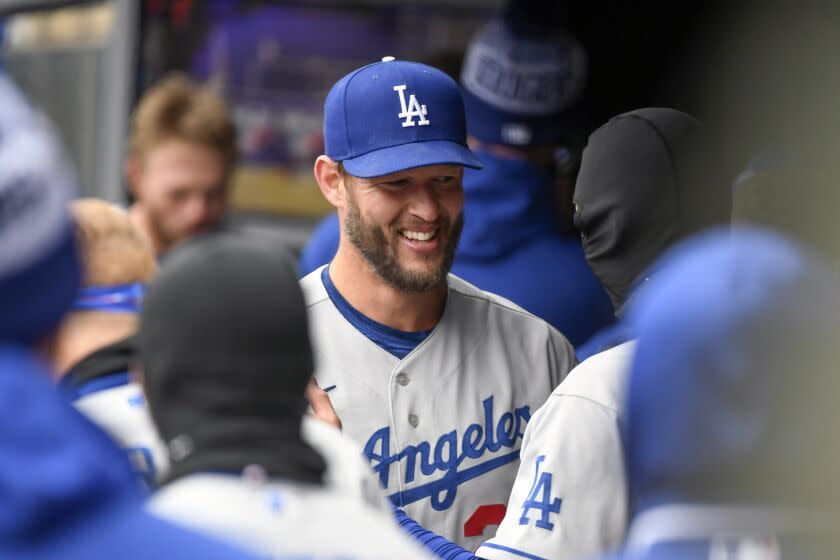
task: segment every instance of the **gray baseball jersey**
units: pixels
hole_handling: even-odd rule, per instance
[[[576,363],[574,352],[567,340],[550,325],[500,297],[482,291],[450,274],[448,278],[448,294],[444,315],[428,337],[402,360],[376,345],[353,326],[333,304],[323,284],[320,268],[301,281],[308,308],[316,360],[316,377],[321,388],[331,388],[330,397],[347,434],[362,446],[373,470],[394,504],[405,508],[407,513],[427,528],[473,551],[483,540],[484,528],[500,524],[518,466],[520,444],[531,416]]]
[[[521,464],[508,503],[506,515],[495,536],[478,548],[477,555],[488,560],[557,559],[572,559],[589,557],[618,547],[624,538],[628,521],[628,500],[620,429],[623,407],[623,393],[635,343],[628,342],[587,359],[575,368],[534,415],[526,430],[521,449]]]
[[[128,383],[88,394],[74,401],[74,406],[90,420],[111,436],[116,443],[125,450],[136,472],[143,482],[150,488],[167,475],[169,463],[166,448],[158,434],[148,410],[141,386],[133,381]]]
[[[227,541],[262,556],[313,560],[366,559],[387,559],[430,560],[430,556],[398,529],[391,515],[371,508],[353,499],[329,489],[306,484],[295,484],[273,481],[262,481],[254,477],[207,473],[187,476],[170,483],[153,496],[148,503],[148,509],[157,516]]]

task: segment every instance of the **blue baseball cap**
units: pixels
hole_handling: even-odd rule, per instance
[[[482,163],[466,146],[466,124],[462,94],[458,84],[442,71],[427,65],[384,57],[382,61],[355,70],[338,81],[327,95],[324,111],[324,136],[327,156],[343,163],[345,169],[353,176],[364,178],[376,177],[423,166],[449,164],[481,169]]]

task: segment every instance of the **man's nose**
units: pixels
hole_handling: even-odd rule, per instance
[[[187,218],[190,224],[194,226],[203,225],[206,223],[209,217],[209,203],[202,197],[192,197],[188,203],[187,208]]]
[[[428,222],[434,222],[438,219],[440,212],[440,201],[437,193],[432,186],[423,184],[416,187],[412,199],[410,210],[411,214],[420,218]]]

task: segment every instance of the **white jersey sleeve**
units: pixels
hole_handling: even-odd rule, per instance
[[[349,498],[365,504],[390,516],[391,508],[383,489],[379,486],[373,472],[365,459],[361,448],[354,441],[343,435],[341,431],[307,414],[303,419],[301,430],[304,441],[308,443],[324,458],[326,465],[325,482],[332,490]]]
[[[138,477],[150,488],[165,478],[169,470],[168,452],[157,431],[150,414],[140,384],[130,382],[125,384],[86,395],[72,403],[80,412],[109,435],[126,452]]]
[[[481,544],[476,555],[489,560],[564,559],[587,557],[618,547],[624,538],[628,520],[628,500],[620,428],[624,386],[634,344],[629,342],[592,357],[575,368],[528,423],[522,445],[520,465],[507,507],[506,514],[494,537]]]
[[[397,528],[391,515],[378,511],[325,487],[280,481],[255,481],[231,474],[195,474],[178,479],[164,487],[149,500],[146,508],[159,517],[228,542],[265,558],[321,560],[393,560],[432,560],[430,555]]]

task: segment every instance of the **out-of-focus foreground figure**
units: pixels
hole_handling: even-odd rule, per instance
[[[131,221],[145,235],[158,256],[176,244],[196,234],[219,226],[227,209],[230,177],[236,158],[236,134],[233,121],[222,99],[206,87],[198,86],[182,76],[175,75],[166,79],[148,91],[141,100],[133,116],[129,155],[126,165],[126,178],[135,201],[130,210]]]
[[[738,228],[731,233],[722,230],[684,243],[665,258],[630,310],[630,319],[639,336],[628,389],[625,441],[634,515],[624,553],[624,558],[791,559],[836,557],[840,492],[835,480],[840,463],[835,440],[840,424],[836,403],[840,380],[836,374],[840,345],[840,296],[836,274],[792,243],[766,231]]]
[[[0,293],[3,299],[0,327],[0,437],[0,558],[69,560],[99,558],[246,558],[243,554],[154,519],[140,509],[142,497],[125,456],[108,438],[63,400],[50,383],[51,372],[35,352],[48,339],[75,298],[81,275],[72,220],[66,205],[75,188],[76,181],[43,118],[31,109],[6,77],[0,75]]]

